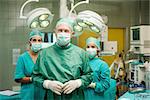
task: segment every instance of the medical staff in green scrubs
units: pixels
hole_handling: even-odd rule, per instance
[[[34,65],[36,61],[38,54],[38,53],[40,50],[42,46],[41,44],[42,42],[42,37],[41,33],[37,30],[33,30],[33,31],[29,33],[29,46],[28,51],[27,51],[20,55],[17,62],[15,74],[15,78],[14,78],[16,82],[21,83],[21,100],[34,100],[34,86],[32,82],[32,79],[31,74],[33,70]]]
[[[100,41],[95,38],[91,37],[87,39],[86,44],[86,48],[87,46],[86,50],[89,56],[90,60],[90,65],[93,72],[93,80],[92,82],[84,92],[85,92],[85,98],[86,96],[85,100],[103,100],[104,98],[104,92],[109,88],[110,84],[110,71],[108,66],[106,62],[105,62],[99,58],[98,57],[100,50]]]
[[[43,86],[46,90],[45,99],[48,100],[84,100],[84,96],[83,89],[89,85],[91,83],[92,79],[91,73],[92,71],[89,65],[89,60],[88,56],[84,50],[70,43],[71,38],[74,33],[73,28],[74,22],[72,19],[68,18],[61,18],[57,23],[55,28],[55,32],[57,37],[57,42],[52,46],[48,48],[44,49],[40,52],[33,71],[33,81],[36,86]]]

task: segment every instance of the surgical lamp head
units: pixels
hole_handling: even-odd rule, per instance
[[[37,8],[35,9],[30,12],[29,13],[27,16],[27,23],[28,27],[32,29],[36,29],[40,30],[48,27],[52,21],[53,20],[53,16],[55,16],[46,8]]]
[[[74,29],[79,32],[83,31],[84,28],[88,28],[95,32],[95,33],[99,33],[104,29],[105,25],[105,24],[101,16],[95,12],[88,10],[84,11],[83,11],[78,14],[76,21],[77,24],[74,26]]]

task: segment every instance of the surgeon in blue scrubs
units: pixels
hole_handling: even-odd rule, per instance
[[[104,99],[104,93],[110,86],[110,71],[107,63],[102,60],[97,56],[99,56],[100,48],[100,41],[95,38],[91,37],[86,40],[86,50],[89,56],[90,60],[90,62],[89,63],[93,72],[93,80],[92,82],[84,92],[85,94],[85,100],[100,100]]]
[[[33,31],[29,33],[29,46],[28,51],[27,51],[20,55],[17,62],[15,74],[15,78],[14,78],[17,83],[21,83],[21,100],[34,100],[34,86],[32,82],[32,79],[31,74],[35,63],[38,56],[38,52],[41,50],[42,46],[42,36],[41,32],[40,32],[37,30],[33,30]]]

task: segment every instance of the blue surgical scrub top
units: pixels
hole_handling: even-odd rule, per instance
[[[95,89],[91,88],[89,88],[85,89],[84,94],[85,92],[85,100],[103,100],[104,98],[104,93],[110,86],[110,71],[107,63],[100,59],[96,57],[97,58],[95,58],[91,60],[90,61],[89,63],[91,68],[93,72],[93,81],[91,82],[96,83],[96,85]]]
[[[24,77],[30,77],[33,70],[34,64],[34,63],[30,55],[29,56],[29,52],[26,51],[26,52],[19,56],[16,67],[15,76],[15,80],[18,79],[20,79]],[[33,83],[29,83],[27,84],[21,83],[21,100],[34,100],[34,87]]]

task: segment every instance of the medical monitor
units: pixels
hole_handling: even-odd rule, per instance
[[[54,33],[50,32],[42,32],[42,40],[43,38],[42,48],[46,48],[52,45],[56,42],[56,37]]]
[[[139,41],[140,39],[140,28],[134,28],[136,29],[132,29],[132,40],[135,41]]]
[[[140,26],[134,26],[130,27],[130,50],[137,52],[135,53],[149,54],[150,52],[150,25],[142,25]]]

